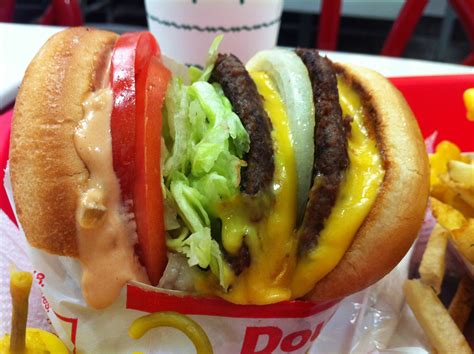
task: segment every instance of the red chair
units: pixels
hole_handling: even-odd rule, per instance
[[[38,21],[40,24],[47,25],[70,26],[82,26],[84,23],[82,16],[81,10],[79,4],[77,0],[52,0],[50,4],[43,15]]]
[[[80,26],[84,24],[80,7],[78,0],[52,0],[43,15],[38,19],[38,23],[45,25],[72,26]],[[2,0],[0,3],[0,22],[12,22],[15,8],[15,0]]]
[[[470,0],[450,0],[451,5],[457,14],[460,21],[463,26],[469,40],[471,48],[471,53],[464,59],[463,64],[467,65],[474,66],[474,1]]]
[[[13,21],[13,17],[15,5],[15,0],[4,0],[0,1],[0,22],[11,22]]]
[[[331,50],[336,50],[340,21],[340,16],[341,0],[323,0],[321,6],[319,21],[319,28],[316,41],[317,45],[316,47],[320,49]]]
[[[399,15],[395,21],[382,49],[381,54],[388,56],[401,56],[419,21],[428,2],[428,0],[407,0],[400,11]]]
[[[394,23],[381,51],[381,55],[394,56],[401,56],[416,27],[429,0],[406,0],[397,18]],[[321,8],[319,29],[316,41],[317,48],[328,50],[335,50],[337,45],[337,41],[340,19],[341,0],[323,0]],[[450,4],[455,11],[468,37],[472,51],[462,63],[466,65],[474,65],[474,1],[470,0],[449,0]]]

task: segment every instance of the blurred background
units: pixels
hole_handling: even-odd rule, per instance
[[[469,39],[474,43],[474,12],[474,0],[374,0],[370,1],[358,0],[285,0],[278,42],[281,46],[290,46],[317,47],[322,49],[371,54],[381,54],[454,63],[462,63],[472,51]],[[74,20],[112,29],[119,32],[145,28],[147,25],[143,0],[77,0],[82,17]],[[46,17],[51,15],[51,4],[55,1],[45,0],[0,0],[4,9],[14,4],[11,20],[17,23],[34,23],[51,20]],[[392,28],[397,19],[401,22],[393,42],[387,48],[387,39]],[[318,40],[319,26],[321,22],[326,30],[325,37]],[[322,18],[321,11],[326,11],[326,23]],[[337,14],[341,13],[339,24]],[[411,34],[410,27],[415,28]],[[404,12],[400,10],[407,6]],[[464,17],[464,22],[459,20]]]

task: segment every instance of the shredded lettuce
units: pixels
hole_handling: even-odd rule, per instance
[[[178,172],[175,172],[175,179],[172,179],[171,186],[171,193],[179,209],[182,218],[189,229],[193,232],[200,230],[201,228],[210,226],[210,220],[208,215],[202,205],[202,200],[206,198],[195,189],[189,186],[186,177]]]
[[[188,74],[190,78],[191,82],[195,82],[199,80],[201,77],[204,71],[195,66],[191,66],[188,70]]]
[[[189,136],[188,120],[187,120],[189,101],[188,92],[188,87],[182,84],[178,78],[172,78],[168,88],[165,100],[166,115],[168,126],[169,134],[173,139],[171,153],[165,163],[163,173],[165,176],[170,174],[171,171],[183,171],[185,166],[187,143]]]
[[[216,37],[215,38],[211,44],[208,54],[208,58],[207,58],[205,67],[201,75],[197,81],[208,81],[212,73],[216,59],[217,59],[218,52],[218,48],[223,39],[223,35],[220,35]]]
[[[194,69],[189,71],[192,84],[186,85],[179,79],[173,78],[169,86],[165,102],[165,134],[168,153],[163,170],[165,203],[174,207],[174,214],[168,215],[166,229],[180,236],[173,238],[169,233],[167,243],[169,248],[186,256],[189,265],[209,269],[219,280],[222,287],[226,290],[233,273],[224,258],[218,243],[211,235],[211,224],[220,202],[239,194],[240,170],[245,163],[242,159],[250,144],[249,137],[237,115],[232,110],[231,103],[225,96],[221,87],[217,83],[208,83],[217,55],[217,48],[223,37],[219,36],[212,43],[205,69],[201,71]]]
[[[198,266],[204,269],[210,268],[212,273],[218,277],[221,287],[225,290],[227,290],[233,275],[231,270],[223,258],[218,243],[212,239],[210,228],[202,228],[202,229],[189,235],[187,233],[187,229],[183,229],[180,235],[176,238],[167,240],[167,246],[186,256],[190,266]]]

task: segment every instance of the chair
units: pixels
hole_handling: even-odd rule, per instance
[[[458,0],[450,0],[451,7],[455,10],[462,25],[463,26],[471,46],[471,53],[464,59],[463,64],[467,65],[474,66],[474,1]]]
[[[317,45],[316,47],[320,49],[331,50],[336,50],[338,36],[340,23],[340,16],[341,0],[323,0],[321,6],[319,21],[319,29],[316,41]]]
[[[401,56],[419,21],[429,0],[406,0],[398,16],[393,25],[381,51],[381,55],[394,56]],[[316,40],[316,44],[317,48],[328,50],[335,50],[337,45],[337,41],[340,19],[341,0],[322,0],[319,29]],[[463,64],[468,65],[474,65],[474,1],[460,0],[449,0],[449,3],[456,13],[468,37],[472,50],[468,57],[464,59]]]
[[[0,22],[11,22],[13,21],[13,17],[15,5],[15,0],[4,0],[0,1]]]
[[[80,6],[77,0],[52,0],[48,7],[43,15],[39,18],[38,23],[45,25],[72,26],[82,26],[84,23]]]
[[[38,19],[38,23],[45,25],[72,26],[80,26],[84,24],[80,6],[78,0],[52,0],[42,16]],[[13,21],[15,6],[15,0],[2,0],[0,3],[0,22],[11,22]]]

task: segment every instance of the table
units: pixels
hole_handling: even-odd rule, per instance
[[[25,70],[31,59],[49,36],[62,29],[57,27],[49,27],[29,25],[5,24],[0,24],[0,83],[0,109],[6,107],[13,101]],[[369,55],[333,52],[323,52],[333,60],[353,64],[366,66],[378,71],[387,76],[406,76],[474,73],[474,69],[470,67],[416,60],[373,56]],[[352,334],[348,332],[353,327],[344,325],[354,312],[352,303],[363,304],[368,301],[368,293],[358,293],[347,299],[328,325],[326,331],[331,331],[332,335],[324,337],[325,332],[323,331],[317,344],[319,348],[313,347],[314,353],[318,348],[322,353],[329,348],[333,350],[338,347],[341,338]],[[410,333],[398,334],[405,339],[404,346],[418,344],[411,341],[408,345],[406,338]],[[406,278],[406,274],[400,272],[399,279],[395,284],[399,284]],[[337,342],[331,342],[331,338],[337,338]],[[400,296],[400,301],[404,300]],[[334,333],[339,334],[334,337]]]
[[[45,41],[53,34],[61,30],[61,27],[0,23],[0,110],[11,104],[15,97],[20,83],[28,64]],[[386,57],[372,55],[322,51],[323,54],[327,54],[332,60],[369,67],[389,77],[400,76],[406,76],[474,73],[474,68],[460,65],[449,64],[418,60]]]

